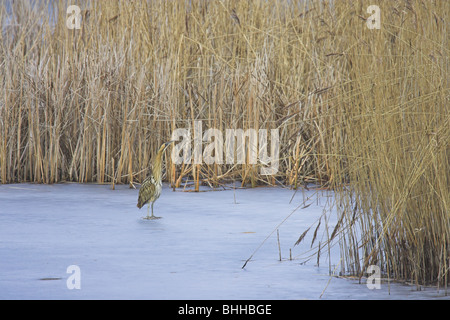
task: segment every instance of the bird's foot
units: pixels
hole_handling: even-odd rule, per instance
[[[142,219],[151,220],[155,220],[160,219],[163,217],[151,216],[147,216]]]

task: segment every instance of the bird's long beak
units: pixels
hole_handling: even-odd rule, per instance
[[[165,143],[165,148],[166,148],[171,144],[175,142],[176,142],[176,140],[172,140],[170,141]]]

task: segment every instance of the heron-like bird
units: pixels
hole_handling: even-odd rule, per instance
[[[160,196],[162,188],[162,169],[163,155],[165,151],[174,141],[170,141],[162,144],[153,160],[151,165],[149,174],[143,182],[139,191],[138,201],[137,206],[140,210],[145,204],[148,204],[147,217],[144,219],[159,219],[160,217],[154,216],[153,211],[153,204]],[[150,205],[151,207],[151,216],[149,216]]]

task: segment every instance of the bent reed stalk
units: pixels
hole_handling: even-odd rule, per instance
[[[195,121],[202,121],[204,129],[278,129],[280,134],[280,157],[278,174],[271,176],[261,175],[257,164],[172,164],[168,156],[167,179],[177,188],[187,179],[195,182],[196,189],[202,183],[215,187],[224,182],[238,180],[251,185],[282,183],[297,188],[308,181],[336,189],[339,224],[332,234],[341,243],[344,273],[363,274],[368,265],[377,264],[392,279],[405,279],[423,284],[449,282],[450,250],[449,206],[450,202],[449,60],[448,25],[450,8],[445,0],[380,1],[381,29],[368,29],[366,22],[371,1],[232,1],[95,1],[79,3],[82,17],[80,30],[66,28],[67,2],[44,0],[31,5],[26,1],[15,1],[8,7],[0,6],[0,183],[24,182],[53,183],[64,181],[131,184],[144,180],[151,155],[178,128],[193,128]]]

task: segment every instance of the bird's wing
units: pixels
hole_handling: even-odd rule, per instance
[[[155,192],[155,185],[154,180],[152,175],[149,175],[143,182],[139,190],[139,193],[137,207],[141,209],[144,205],[150,201]]]

